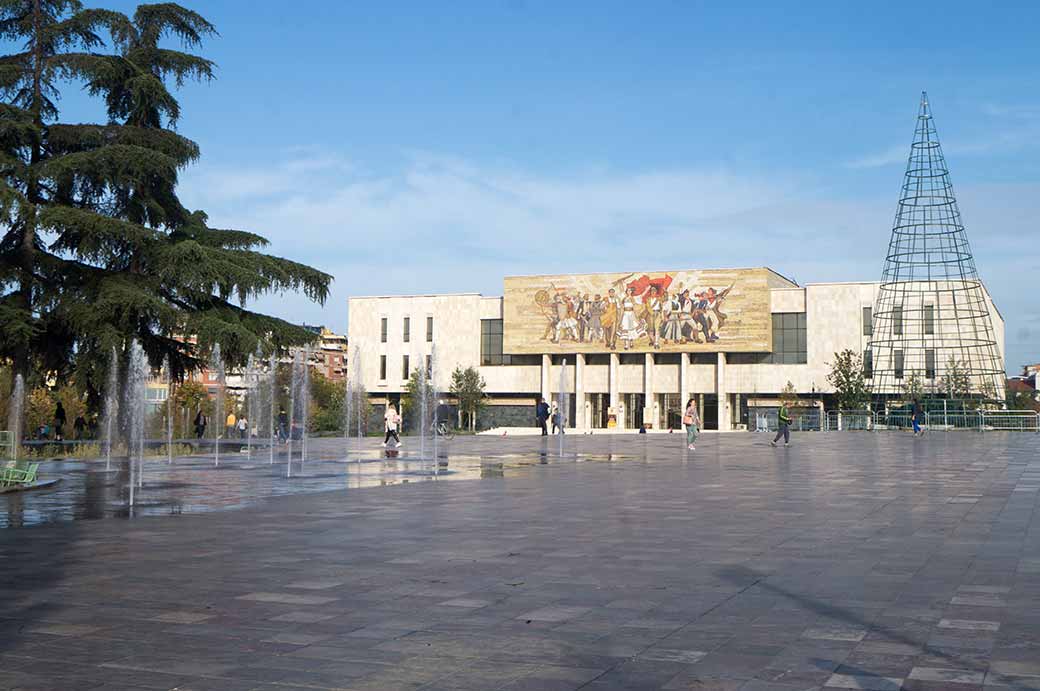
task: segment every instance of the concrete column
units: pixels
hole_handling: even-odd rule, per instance
[[[575,403],[575,408],[574,415],[575,425],[578,430],[585,430],[589,427],[584,384],[585,354],[577,353],[575,361],[574,381]]]
[[[644,380],[643,384],[644,394],[644,402],[643,419],[650,429],[657,429],[659,422],[659,416],[654,415],[654,396],[653,379],[655,363],[655,357],[653,353],[646,353],[644,357]]]
[[[727,361],[725,352],[718,352],[717,357],[716,386],[716,391],[718,403],[718,427],[720,431],[727,431],[731,430],[732,420],[728,392],[726,385],[726,367]]]
[[[609,396],[609,405],[616,417],[617,428],[624,428],[624,417],[620,409],[621,400],[620,397],[619,376],[620,372],[620,359],[618,353],[610,353],[608,378]]]
[[[550,355],[543,353],[541,367],[541,398],[548,402],[551,398],[550,382],[551,376],[551,369],[552,363]]]
[[[683,414],[685,414],[685,409],[686,403],[689,398],[690,385],[689,378],[689,355],[686,353],[680,353],[679,368],[679,383],[680,405],[682,406]]]

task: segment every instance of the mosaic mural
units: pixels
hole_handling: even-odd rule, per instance
[[[763,269],[657,271],[653,272],[510,277],[504,279],[503,351],[507,353],[630,352],[771,352],[770,271]]]

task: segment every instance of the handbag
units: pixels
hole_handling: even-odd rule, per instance
[[[684,415],[682,419],[683,424],[689,426],[693,424],[693,416],[691,415]]]

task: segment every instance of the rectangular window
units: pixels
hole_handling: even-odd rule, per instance
[[[379,376],[380,380],[385,381],[387,377],[387,359],[386,355],[380,355],[380,367]]]
[[[410,317],[404,317],[403,322],[403,331],[402,335],[403,339],[403,342],[407,343],[410,342]]]
[[[408,355],[404,355],[402,358],[402,380],[408,380],[410,376],[410,364]]]
[[[805,313],[773,313],[772,318],[773,349],[768,361],[774,364],[807,364],[807,330]]]
[[[866,349],[863,354],[863,371],[864,377],[869,379],[873,377],[873,364],[872,349]]]
[[[432,360],[430,355],[425,355],[425,369],[426,377],[428,378],[432,376]]]
[[[381,317],[381,333],[380,338],[382,343],[386,343],[388,335],[388,317]]]
[[[935,310],[934,305],[925,305],[924,310],[924,333],[927,335],[933,335],[935,332]]]
[[[481,319],[481,366],[487,366],[508,364],[503,353],[503,319]]]
[[[862,332],[864,336],[871,336],[873,332],[872,319],[872,307],[862,307]]]
[[[903,350],[894,350],[894,375],[896,379],[903,379],[904,373],[904,355]]]
[[[903,310],[901,306],[894,306],[892,312],[892,333],[895,335],[903,335]]]
[[[433,342],[433,330],[434,318],[431,316],[426,316],[426,342]]]
[[[935,379],[936,373],[936,353],[934,349],[927,349],[925,352],[925,377],[928,379]]]

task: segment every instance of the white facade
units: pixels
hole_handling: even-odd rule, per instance
[[[451,372],[456,366],[477,368],[485,380],[490,406],[533,406],[538,398],[552,399],[559,391],[561,356],[567,362],[566,393],[572,395],[570,425],[582,429],[606,427],[609,419],[621,429],[642,423],[652,428],[677,427],[676,412],[689,397],[698,397],[710,429],[713,418],[721,430],[741,427],[741,409],[774,399],[789,381],[807,405],[823,405],[821,396],[834,392],[826,379],[835,353],[848,349],[863,354],[870,337],[863,324],[864,308],[874,307],[879,283],[825,283],[771,289],[771,313],[804,316],[805,362],[797,364],[749,363],[769,358],[768,354],[756,355],[717,353],[618,353],[523,356],[524,364],[483,365],[481,354],[481,321],[502,319],[502,298],[476,294],[363,297],[349,299],[349,341],[359,349],[361,380],[375,403],[396,399],[404,391],[409,371],[421,366],[427,356],[434,354],[434,383],[438,391],[448,391]],[[1002,358],[1004,353],[1004,321],[989,300],[992,322]],[[409,333],[405,341],[405,318]]]

